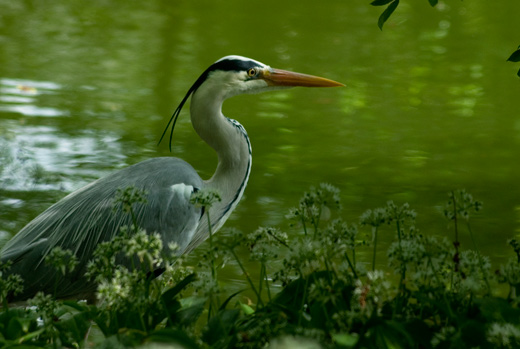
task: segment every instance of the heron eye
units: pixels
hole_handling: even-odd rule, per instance
[[[257,75],[257,70],[254,68],[250,68],[247,72],[247,73],[249,77],[253,77]]]

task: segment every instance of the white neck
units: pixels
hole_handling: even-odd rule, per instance
[[[218,163],[216,171],[210,179],[205,181],[205,187],[216,191],[222,196],[222,201],[213,205],[210,210],[210,216],[213,232],[220,228],[240,200],[248,180],[251,167],[251,147],[244,128],[238,122],[226,118],[222,113],[222,104],[226,97],[220,90],[206,85],[199,88],[192,97],[190,109],[193,128],[202,139],[215,150],[218,156]],[[197,239],[207,227],[198,228]],[[208,237],[203,235],[202,239]]]

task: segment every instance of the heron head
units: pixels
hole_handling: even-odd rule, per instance
[[[274,68],[255,60],[241,56],[232,55],[226,56],[218,60],[205,70],[191,87],[175,111],[167,126],[161,137],[161,141],[165,134],[171,123],[172,127],[170,135],[170,151],[173,130],[178,116],[182,108],[188,99],[192,94],[199,93],[206,97],[218,98],[222,101],[230,97],[243,94],[257,93],[272,90],[298,86],[311,87],[328,87],[345,86],[338,82],[324,78],[310,75],[292,72]]]
[[[233,55],[221,58],[209,67],[201,76],[198,87],[208,91],[212,90],[221,91],[223,100],[236,95],[248,93],[257,93],[275,89],[287,88],[296,86],[315,87],[326,87],[343,86],[343,84],[327,79],[315,76],[287,71],[273,68],[256,60],[240,56]]]

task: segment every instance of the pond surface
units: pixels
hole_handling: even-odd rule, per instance
[[[381,33],[376,21],[383,9],[371,7],[368,1],[300,1],[297,5],[277,1],[247,2],[232,0],[223,2],[201,1],[20,1],[0,0],[0,234],[6,237],[16,233],[37,214],[68,193],[108,173],[149,158],[170,155],[167,143],[156,144],[173,110],[202,71],[220,57],[234,53],[254,58],[274,67],[323,76],[345,83],[346,88],[324,89],[294,89],[234,98],[225,103],[224,114],[240,121],[248,131],[253,148],[253,169],[244,198],[226,225],[248,232],[259,226],[276,225],[288,229],[284,216],[310,186],[327,181],[342,190],[343,216],[352,223],[367,209],[383,206],[389,200],[409,204],[418,211],[418,227],[425,233],[452,236],[452,231],[441,213],[449,191],[464,188],[484,204],[484,210],[472,222],[480,250],[499,262],[512,255],[505,242],[520,233],[520,82],[515,73],[520,67],[505,60],[520,42],[520,1],[499,5],[489,1],[460,1],[431,8],[426,0],[402,2]],[[176,125],[172,155],[188,160],[204,178],[210,178],[216,166],[216,154],[200,140],[191,127],[187,108]],[[462,247],[471,247],[468,233],[462,232]]]

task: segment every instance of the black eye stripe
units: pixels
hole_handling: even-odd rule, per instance
[[[257,69],[262,67],[257,63],[252,61],[242,60],[229,59],[225,59],[217,62],[212,65],[208,70],[211,71],[219,70],[226,71],[249,71],[249,69]]]

